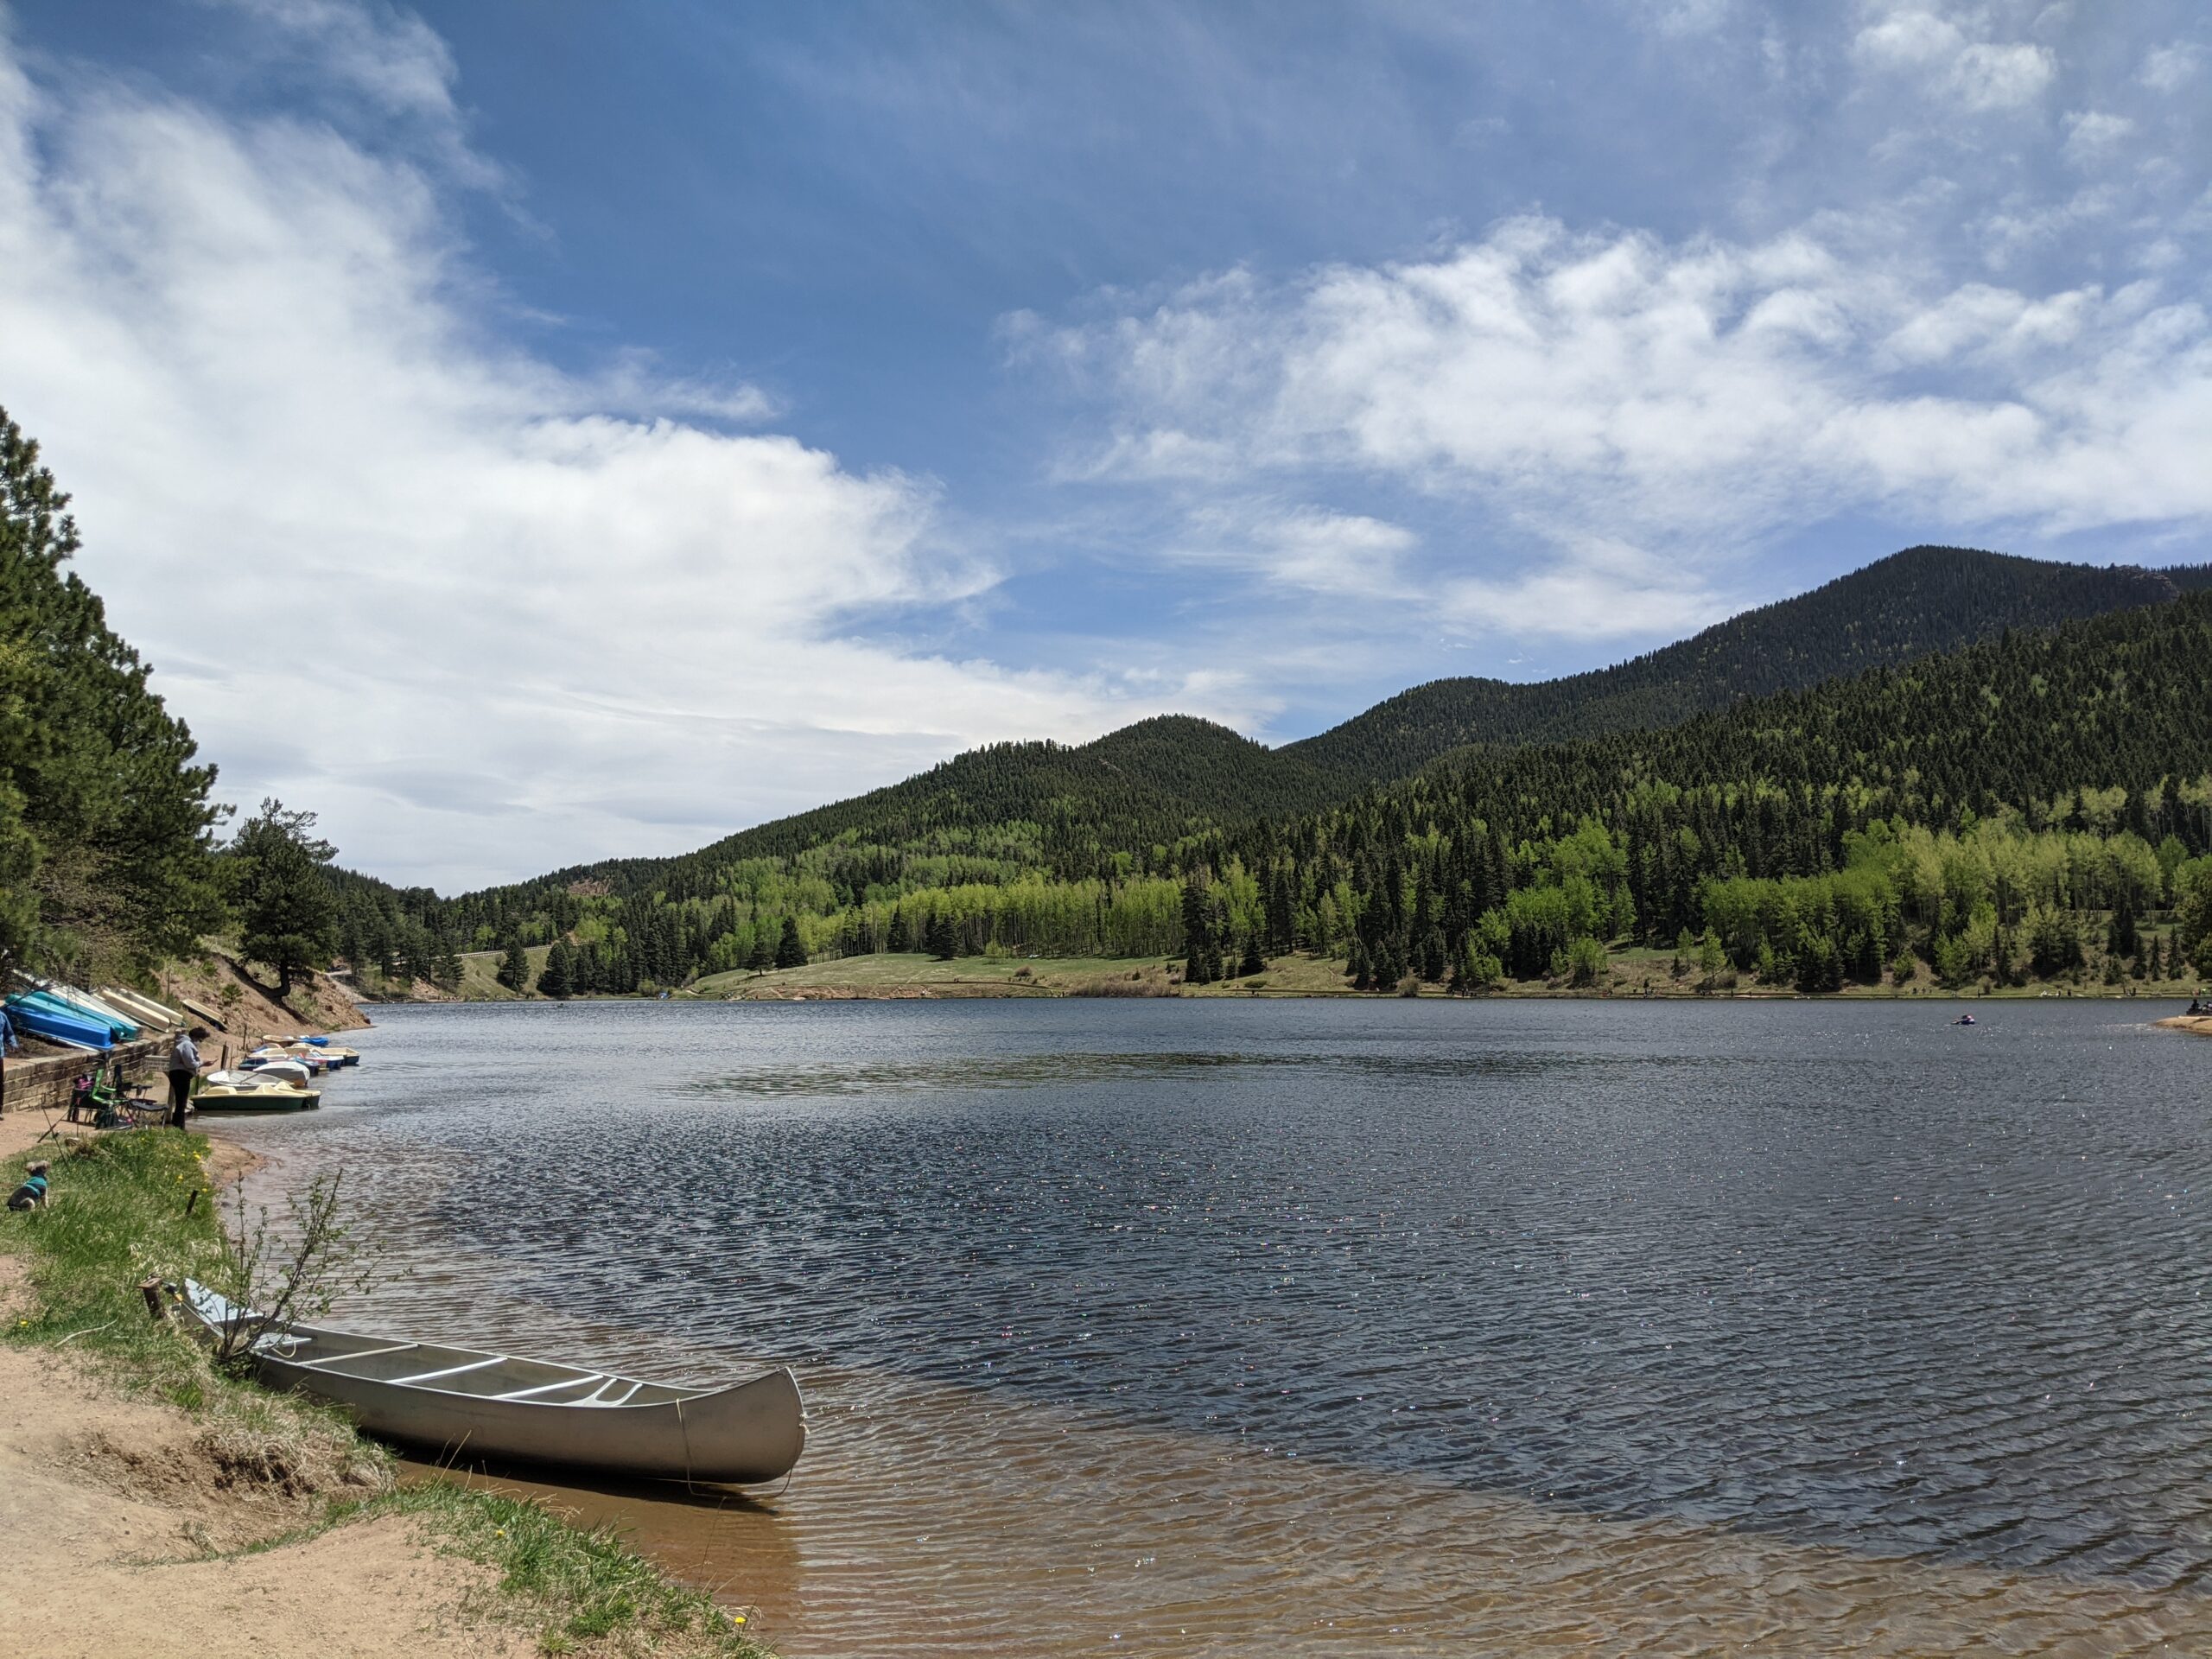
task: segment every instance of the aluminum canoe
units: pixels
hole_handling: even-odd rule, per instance
[[[269,1330],[255,1340],[251,1352],[260,1379],[274,1388],[296,1390],[337,1404],[371,1433],[455,1459],[477,1458],[557,1464],[639,1478],[735,1484],[778,1480],[795,1465],[806,1439],[801,1395],[789,1369],[780,1366],[747,1382],[721,1389],[691,1388],[449,1344],[416,1342],[296,1324]],[[204,1329],[213,1333],[256,1316],[188,1281],[184,1305]]]

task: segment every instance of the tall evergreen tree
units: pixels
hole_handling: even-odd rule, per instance
[[[207,801],[214,768],[196,764],[194,740],[147,688],[148,665],[107,626],[102,601],[66,566],[80,545],[66,495],[39,461],[38,446],[0,408],[0,972],[31,964],[64,967],[87,978],[193,948],[199,934],[219,923],[222,908],[211,831],[220,810]]]
[[[575,969],[571,947],[564,938],[556,938],[550,948],[544,966],[538,977],[537,988],[541,995],[559,999],[567,999],[575,994]]]
[[[774,960],[776,968],[781,969],[805,966],[809,959],[794,918],[787,916],[784,920]]]
[[[226,864],[241,925],[241,950],[247,959],[269,965],[277,974],[277,997],[289,996],[296,976],[327,968],[338,940],[337,899],[322,868],[334,857],[335,848],[312,834],[316,817],[311,812],[288,810],[274,798],[264,800],[257,815],[243,825],[227,850]]]
[[[530,986],[531,972],[526,951],[518,934],[511,934],[504,948],[502,962],[495,975],[496,982],[511,991],[519,994],[526,992]]]

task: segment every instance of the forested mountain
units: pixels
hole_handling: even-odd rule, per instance
[[[1082,874],[1205,830],[1313,811],[1371,785],[1410,775],[1449,750],[1472,742],[1545,741],[1669,725],[1742,697],[1797,687],[2028,628],[2171,600],[2209,572],[2060,564],[1965,549],[1920,547],[1893,555],[1809,593],[1742,614],[1681,643],[1607,669],[1528,685],[1475,677],[1437,681],[1406,692],[1320,735],[1272,751],[1214,723],[1180,715],[1149,719],[1081,746],[1009,742],[969,752],[902,783],[738,833],[691,855],[579,865],[482,897],[499,911],[579,884],[624,896],[659,893],[677,899],[713,895],[731,865],[760,857],[785,859],[837,840],[951,857],[989,844],[1061,876]]]
[[[1730,951],[1796,974],[1799,894],[1819,917],[1873,882],[1880,925],[1810,926],[1834,947],[1836,973],[1876,971],[1904,946],[1997,965],[2026,914],[2024,879],[1994,875],[1989,893],[1929,899],[1891,864],[1993,870],[2056,858],[2065,880],[2034,887],[2056,912],[2109,899],[2122,865],[2132,904],[2171,901],[2177,868],[2212,846],[2212,735],[2198,699],[2212,665],[2212,597],[2176,597],[2199,573],[2072,572],[1940,551],[1884,563],[1910,579],[1863,592],[1953,596],[1950,626],[1967,626],[1977,575],[2018,575],[1987,601],[2000,620],[2047,607],[2163,601],[2052,629],[2013,628],[1983,645],[1714,709],[1659,730],[1616,730],[1564,742],[1492,741],[1454,749],[1413,776],[1354,788],[1306,766],[1285,786],[1277,754],[1200,721],[1152,721],[1077,749],[1014,745],[976,752],[887,791],[748,832],[685,859],[599,865],[451,901],[353,883],[346,906],[359,950],[376,957],[568,939],[578,988],[626,990],[803,954],[925,948],[968,954],[992,948],[1079,955],[1192,954],[1192,968],[1293,946],[1349,955],[1369,981],[1541,971],[1602,939],[1670,940],[1734,916]],[[1821,626],[1775,632],[1772,607],[1701,636],[1669,675],[1640,662],[1579,680],[1612,698],[1608,719],[1638,706],[1624,684],[1699,696],[1728,659],[1769,675],[1806,673],[1857,652],[1902,655],[1931,635],[1897,598],[1879,627],[1852,621],[1834,586],[1808,599]],[[1743,904],[1766,918],[1746,931]]]
[[[1374,982],[1452,976],[1472,982],[1569,970],[1575,949],[1616,938],[1662,944],[1712,930],[1734,963],[1818,989],[1876,977],[1907,948],[1938,963],[1947,979],[2063,970],[2085,960],[2079,912],[2113,911],[2118,957],[2133,957],[2133,917],[2211,887],[2212,727],[2204,702],[2212,663],[2212,594],[2195,594],[2165,604],[2031,632],[1815,688],[1747,701],[1668,728],[1551,744],[1462,748],[1426,772],[1279,830],[1262,823],[1189,849],[1201,884],[1242,882],[1258,904],[1229,893],[1203,912],[1208,936],[1262,929],[1268,948],[1300,935],[1350,954],[1354,971]],[[2204,944],[2210,912],[2183,916],[2183,947]]]
[[[2165,570],[2054,563],[1966,549],[1922,546],[1898,552],[1808,593],[1740,614],[1682,641],[1610,668],[1522,685],[1486,678],[1448,678],[1414,688],[1330,730],[1280,751],[1332,778],[1371,783],[1408,775],[1447,751],[1471,742],[1546,742],[1670,725],[1741,698],[1799,688],[1996,637],[2009,628],[2035,628],[2170,600],[2212,577],[2212,567]]]

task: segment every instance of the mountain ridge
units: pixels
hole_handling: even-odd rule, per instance
[[[664,874],[671,894],[707,891],[714,867],[751,857],[785,857],[841,836],[894,844],[1017,822],[1039,823],[1067,850],[1086,829],[1096,852],[1135,851],[1197,830],[1317,810],[1357,791],[1405,778],[1468,744],[1555,741],[1669,725],[1751,696],[1798,688],[2029,628],[2168,601],[2212,582],[2212,567],[2064,564],[1980,550],[1923,544],[1891,554],[1808,591],[1741,613],[1684,639],[1605,667],[1535,683],[1456,677],[1414,686],[1316,735],[1272,748],[1196,715],[1154,715],[1078,746],[1045,741],[983,745],[888,786],[742,830],[689,854],[579,863],[509,888],[587,883],[639,892]]]

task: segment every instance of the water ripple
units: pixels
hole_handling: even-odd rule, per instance
[[[1827,1651],[1967,1651],[1990,1619],[2010,1651],[2146,1651],[2212,1624],[2197,1598],[2212,1553],[2212,1456],[2199,1414],[2212,1326],[2205,1308],[2203,1047],[2113,1020],[2111,1007],[2010,1005],[1960,1034],[1939,1007],[1031,1003],[398,1011],[319,1116],[241,1130],[283,1156],[272,1179],[338,1158],[419,1272],[360,1311],[391,1328],[497,1325],[511,1345],[695,1373],[770,1351],[798,1360],[822,1418],[794,1497],[728,1548],[779,1589],[790,1653],[1075,1651],[1122,1618],[1158,1652]],[[931,1612],[889,1624],[871,1593]]]

